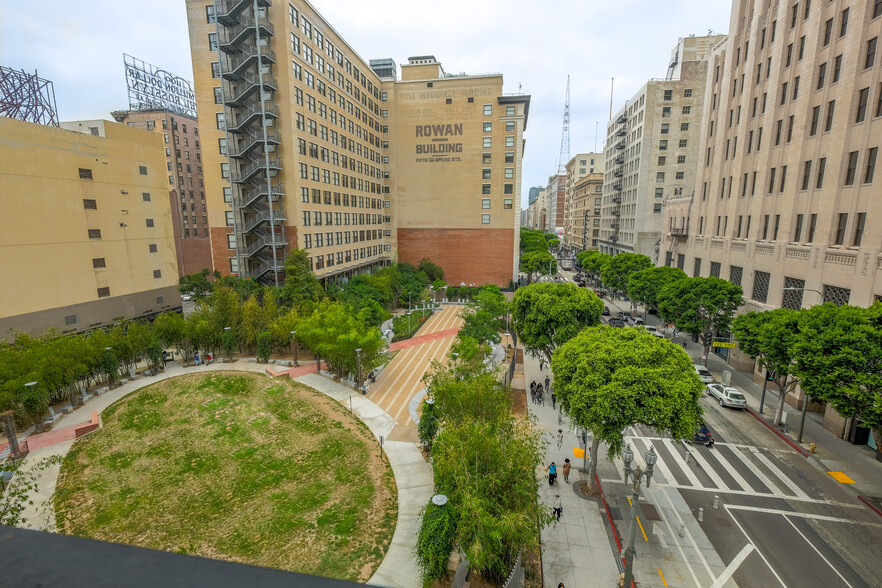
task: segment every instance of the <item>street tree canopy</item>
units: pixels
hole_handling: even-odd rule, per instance
[[[577,287],[574,283],[540,283],[526,286],[517,290],[512,303],[512,319],[519,338],[527,350],[533,353],[542,353],[550,361],[554,349],[574,337],[584,328],[600,324],[600,317],[604,305],[602,300],[589,290]]]
[[[665,321],[671,322],[681,331],[701,336],[704,346],[704,355],[707,357],[715,331],[720,332],[728,331],[735,312],[743,303],[741,287],[715,277],[694,277],[677,280],[663,287],[657,297],[659,313]]]
[[[284,260],[285,281],[282,286],[279,298],[286,306],[299,305],[305,301],[316,302],[324,297],[324,291],[309,265],[309,255],[305,249],[293,249]]]
[[[585,251],[581,252],[577,255],[577,259],[583,271],[597,275],[601,274],[604,266],[612,259],[611,255],[592,250],[593,251]]]
[[[471,337],[481,342],[499,343],[500,339],[500,331],[504,329],[506,325],[504,318],[508,304],[504,296],[498,287],[494,285],[483,286],[479,292],[466,306],[462,314],[464,323],[459,335]]]
[[[628,280],[632,274],[638,271],[652,267],[652,263],[649,257],[643,255],[631,253],[619,253],[611,258],[602,268],[601,273],[601,278],[605,286],[622,291],[626,291],[628,286]]]
[[[829,403],[843,416],[859,419],[872,431],[877,447],[882,447],[882,303],[878,302],[868,309],[851,306],[819,305],[800,311],[799,332],[794,345],[795,364],[793,372],[799,376],[802,389],[813,398]]]
[[[662,288],[671,282],[688,277],[683,271],[675,267],[660,266],[662,267],[651,267],[634,272],[628,279],[628,296],[633,300],[643,303],[648,308],[656,308],[658,303],[658,295]]]
[[[691,359],[681,348],[668,340],[655,337],[641,329],[619,329],[606,326],[587,328],[564,344],[555,352],[551,363],[558,400],[565,411],[580,428],[593,432],[592,463],[589,481],[595,480],[598,446],[601,441],[608,444],[610,457],[619,454],[623,447],[623,435],[626,428],[638,423],[653,428],[658,435],[669,435],[674,439],[690,439],[701,420],[700,396],[704,388],[692,367]]]
[[[529,284],[532,282],[536,274],[552,275],[557,272],[556,262],[551,253],[546,250],[534,250],[523,253],[521,257],[519,270],[527,275]]]

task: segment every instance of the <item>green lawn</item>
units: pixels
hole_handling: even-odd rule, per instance
[[[121,400],[103,413],[103,428],[75,443],[63,465],[54,502],[60,532],[93,538],[356,581],[366,581],[379,565],[391,539],[397,516],[397,492],[392,472],[368,429],[332,399],[285,379],[273,380],[261,375],[239,372],[184,376],[154,384]]]

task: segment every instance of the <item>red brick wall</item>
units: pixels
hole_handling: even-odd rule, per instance
[[[230,275],[230,264],[229,260],[233,255],[233,251],[228,248],[228,244],[227,235],[232,232],[232,227],[210,227],[211,237],[211,255],[214,266],[222,275]]]
[[[512,273],[515,231],[511,229],[401,229],[397,231],[399,261],[406,262],[416,265],[423,258],[427,258],[443,268],[445,273],[445,282],[453,286],[458,286],[463,282],[476,285],[492,283],[506,288],[513,277]]]

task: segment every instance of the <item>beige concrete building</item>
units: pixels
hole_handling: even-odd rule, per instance
[[[681,196],[693,187],[699,160],[698,144],[701,133],[701,113],[710,52],[725,36],[682,37],[672,52],[665,78],[648,81],[608,123],[605,149],[606,159],[603,195],[602,219],[598,249],[605,253],[633,252],[649,256],[655,264],[660,264],[662,213],[664,198]]]
[[[271,282],[283,279],[282,261],[292,248],[308,249],[312,266],[319,278],[342,278],[398,260],[416,262],[426,256],[444,268],[448,282],[507,284],[517,274],[519,221],[514,203],[520,200],[520,165],[530,96],[504,96],[501,74],[474,76],[446,74],[433,56],[413,57],[399,69],[392,59],[365,62],[308,2],[271,3],[240,0],[223,1],[187,0],[197,106],[204,149],[206,197],[214,263],[218,270]]]
[[[807,307],[822,302],[867,306],[882,296],[882,261],[879,223],[882,218],[881,181],[874,176],[882,136],[882,52],[878,41],[882,31],[882,6],[878,2],[769,4],[747,0],[733,2],[729,39],[714,50],[707,85],[700,150],[701,160],[694,195],[671,206],[665,220],[667,263],[682,266],[690,275],[717,276],[742,286],[747,302],[743,311]],[[830,409],[827,415],[828,427],[848,438],[857,423],[847,423]],[[735,352],[729,362],[743,368],[752,362]]]
[[[531,187],[529,193],[529,200],[528,215],[529,223],[527,226],[532,229],[536,230],[545,228],[545,221],[547,214],[547,195],[545,187]]]
[[[211,269],[212,265],[199,132],[196,119],[164,109],[115,111],[111,113],[116,122],[162,135],[170,195],[170,205],[172,209],[178,267],[180,276],[196,273],[205,268]]]
[[[603,180],[604,173],[588,173],[572,186],[572,195],[567,197],[567,210],[568,217],[565,237],[568,255],[577,255],[580,251],[591,250],[596,250],[600,232]]]
[[[605,154],[601,153],[585,153],[574,156],[566,165],[566,181],[563,219],[563,238],[561,242],[567,254],[574,255],[582,251],[584,243],[583,237],[589,236],[587,243],[591,243],[590,232],[584,234],[586,210],[589,215],[594,210],[593,202],[580,201],[577,207],[573,200],[576,196],[576,186],[588,175],[603,172]]]
[[[562,242],[564,228],[563,228],[565,200],[566,196],[566,172],[549,176],[548,183],[545,191],[546,205],[545,209],[546,213],[544,221],[544,229],[549,232],[557,235]]]
[[[82,331],[112,323],[117,317],[136,318],[182,306],[177,289],[178,273],[166,171],[160,136],[102,120],[64,123],[58,128],[0,117],[0,224],[0,265],[4,271],[4,286],[0,291],[0,334],[8,339],[12,331],[39,333],[52,326],[62,332]]]

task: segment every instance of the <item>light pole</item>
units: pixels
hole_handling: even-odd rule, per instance
[[[290,333],[292,337],[293,356],[294,366],[299,368],[298,353],[296,337],[296,331],[291,331]]]
[[[622,454],[624,465],[624,480],[626,484],[633,478],[632,493],[632,519],[629,534],[629,542],[625,552],[626,559],[623,586],[628,587],[632,586],[633,572],[633,560],[635,556],[635,546],[638,504],[641,479],[645,477],[646,487],[650,486],[654,466],[657,456],[652,446],[644,455],[648,470],[643,471],[639,465],[634,471],[630,467],[634,457],[633,452],[628,444]]]
[[[227,361],[231,361],[232,357],[232,345],[230,345],[229,336],[231,332],[231,327],[227,326],[228,327],[224,327],[224,341],[221,343],[227,348]]]
[[[807,406],[809,402],[809,395],[803,391],[804,396],[801,414],[801,421],[799,433],[797,439],[797,443],[801,443],[802,441],[807,410]],[[822,292],[814,289],[797,287],[787,287],[781,289],[785,291],[793,291],[797,290],[802,291],[811,291],[819,294],[821,303],[824,301],[824,296]]]
[[[361,383],[361,358],[362,348],[355,348],[357,364],[356,379],[356,387],[361,389],[363,395],[366,395],[366,391]]]

